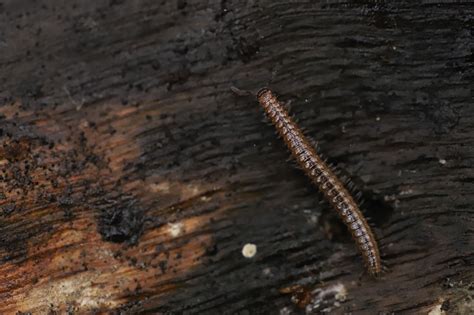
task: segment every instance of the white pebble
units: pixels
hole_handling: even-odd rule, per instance
[[[185,226],[181,223],[179,222],[177,223],[169,223],[168,226],[168,230],[169,234],[173,237],[176,237],[183,233],[184,227]]]
[[[439,159],[439,163],[443,165],[444,165],[448,162],[444,159]]]
[[[248,243],[244,245],[242,249],[242,255],[246,258],[252,258],[256,255],[257,251],[257,247],[256,245],[251,243]]]

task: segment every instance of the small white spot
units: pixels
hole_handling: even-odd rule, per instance
[[[405,189],[401,191],[400,191],[399,195],[401,196],[406,195],[410,195],[414,193],[415,192],[411,189]]]
[[[376,121],[380,121],[381,118],[378,116],[376,117]]]
[[[324,288],[319,288],[312,291],[312,298],[311,303],[306,306],[306,313],[331,313],[334,308],[340,307],[342,303],[346,301],[348,293],[344,285],[340,283]]]
[[[149,185],[149,189],[153,192],[156,193],[170,193],[171,186],[169,182],[161,182],[159,183],[152,183]]]
[[[80,127],[84,129],[86,129],[90,127],[90,125],[89,121],[85,120],[82,120],[80,124]]]
[[[347,290],[344,285],[339,283],[339,284],[333,286],[332,289],[336,292],[335,297],[336,300],[339,301],[345,301],[347,298],[348,293]]]
[[[448,162],[444,159],[439,159],[439,163],[443,165],[444,165]]]
[[[316,225],[319,221],[319,216],[315,215],[311,215],[309,218],[309,222]]]
[[[252,258],[256,255],[257,251],[257,247],[256,245],[251,243],[248,243],[244,245],[242,249],[242,255],[246,258]]]
[[[428,315],[442,315],[446,314],[444,310],[442,310],[442,303],[437,305],[436,305],[429,311]]]
[[[184,229],[184,225],[182,223],[178,222],[179,223],[169,223],[168,226],[168,232],[172,237],[176,237],[182,234]]]

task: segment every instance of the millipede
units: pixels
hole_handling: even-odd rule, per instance
[[[373,276],[378,276],[382,270],[382,265],[378,245],[370,226],[361,211],[355,199],[345,186],[343,181],[337,177],[333,170],[317,152],[316,148],[312,146],[310,140],[304,135],[302,131],[289,115],[287,111],[270,89],[266,88],[262,88],[257,94],[257,99],[267,116],[275,127],[279,136],[283,139],[291,154],[301,168],[310,179],[317,187],[337,213],[349,230],[363,258],[369,273]],[[231,89],[238,94],[247,93],[235,88]]]

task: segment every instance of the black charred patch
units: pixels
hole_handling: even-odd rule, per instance
[[[134,200],[122,200],[118,201],[107,199],[106,203],[100,207],[99,226],[99,231],[104,240],[119,243],[126,242],[130,244],[136,244],[143,231],[144,218],[143,211],[136,203]]]
[[[7,216],[14,212],[16,208],[16,205],[12,203],[10,203],[3,206],[1,207],[3,215]]]
[[[30,151],[30,139],[26,138],[27,137],[23,137],[19,139],[13,139],[4,143],[0,149],[0,156],[10,161],[24,160],[29,155]]]

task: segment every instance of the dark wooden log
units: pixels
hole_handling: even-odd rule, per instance
[[[0,193],[0,314],[143,314],[225,314],[374,313],[463,314],[473,313],[474,213],[474,135],[472,22],[474,5],[462,1],[322,2],[266,1],[46,1],[6,0],[0,1]],[[322,152],[352,178],[367,200],[363,209],[372,219],[387,269],[379,280],[368,276],[349,234],[330,208],[325,204],[301,171],[287,161],[288,153],[272,127],[262,122],[262,114],[254,98],[236,96],[229,90],[231,86],[252,90],[268,85],[285,101],[291,101],[292,113],[320,145]],[[256,244],[258,253],[252,258],[242,257],[244,244]]]

